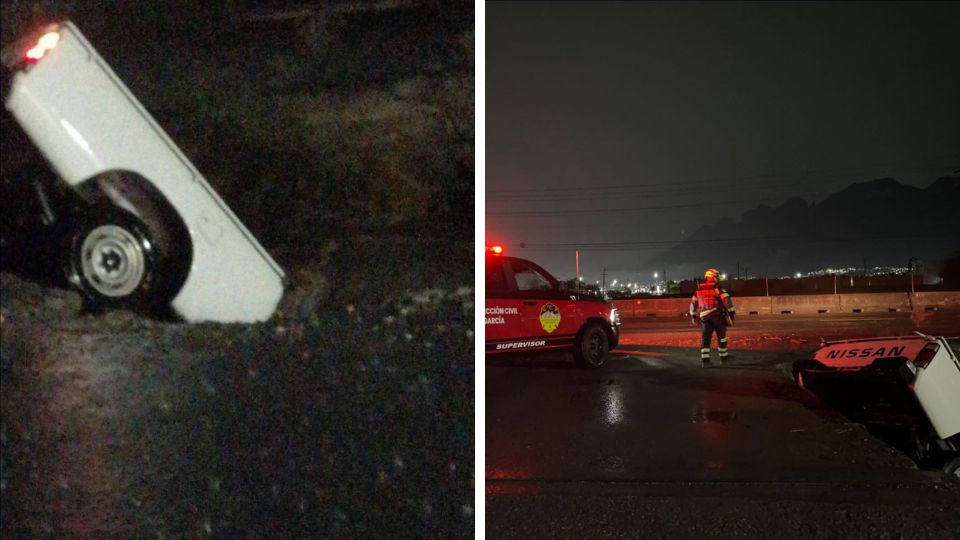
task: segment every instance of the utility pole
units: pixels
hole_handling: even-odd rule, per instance
[[[607,268],[602,268],[602,280],[601,293],[606,290],[605,289],[605,277],[607,272]]]
[[[912,256],[908,262],[908,271],[910,274],[910,278],[911,294],[915,293],[914,278],[914,262],[916,258]]]
[[[740,278],[740,264],[738,260],[737,265],[737,279],[739,282]]]

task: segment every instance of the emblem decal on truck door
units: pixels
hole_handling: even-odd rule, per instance
[[[557,329],[561,319],[561,315],[558,307],[552,303],[548,303],[543,305],[540,311],[539,319],[542,327],[547,333],[551,333]]]

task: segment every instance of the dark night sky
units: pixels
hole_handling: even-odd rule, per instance
[[[574,247],[554,244],[579,244],[585,279],[598,279],[601,266],[612,270],[607,279],[634,280],[653,273],[657,249],[596,249],[599,242],[674,241],[724,216],[737,220],[742,212],[761,203],[777,205],[793,194],[814,202],[852,183],[888,176],[921,188],[960,167],[960,45],[956,33],[960,3],[676,3],[486,3],[486,240],[504,242],[515,255],[534,259],[560,278],[574,275]]]

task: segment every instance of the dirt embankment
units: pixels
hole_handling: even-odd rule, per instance
[[[231,537],[239,534],[266,537],[372,536],[410,534],[434,537],[473,537],[473,299],[470,287],[450,287],[398,293],[395,283],[376,295],[369,286],[352,301],[308,287],[292,290],[278,317],[268,324],[187,324],[152,321],[127,312],[83,315],[75,292],[42,287],[11,273],[0,274],[2,386],[0,524],[6,536]]]

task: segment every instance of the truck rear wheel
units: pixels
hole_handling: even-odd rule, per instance
[[[604,364],[608,355],[609,349],[609,339],[605,330],[598,322],[589,322],[581,331],[574,345],[574,355],[578,363],[581,367],[598,368]]]
[[[96,308],[129,307],[139,309],[152,309],[160,300],[156,283],[156,269],[161,255],[147,227],[136,218],[123,210],[111,209],[107,211],[94,211],[83,218],[70,237],[68,245],[69,253],[68,278],[83,294],[90,307]]]

